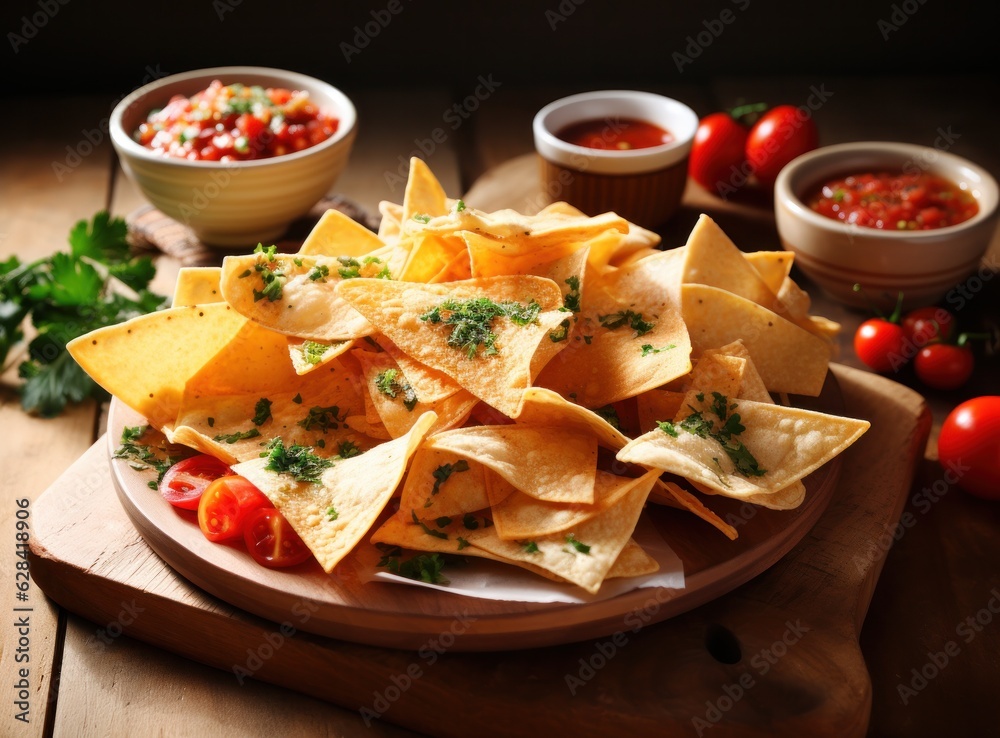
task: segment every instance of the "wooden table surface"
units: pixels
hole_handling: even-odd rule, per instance
[[[19,407],[15,354],[0,382],[0,533],[8,537],[0,549],[5,620],[0,629],[0,677],[6,709],[0,716],[0,736],[206,735],[214,730],[226,735],[413,735],[382,721],[367,727],[359,714],[252,680],[241,686],[230,676],[123,637],[108,642],[98,637],[100,628],[52,605],[36,587],[30,590],[30,663],[18,660],[21,634],[14,625],[16,553],[14,543],[16,499],[34,500],[103,433],[104,408],[89,401],[50,421],[25,415]],[[1000,504],[984,503],[948,486],[936,461],[935,431],[951,406],[969,396],[1000,393],[1000,362],[994,357],[980,363],[971,385],[957,392],[927,394],[936,422],[907,507],[912,524],[873,543],[873,554],[887,557],[861,636],[873,684],[871,736],[962,735],[997,714],[995,691],[1000,671],[1000,623],[988,607],[1000,605]],[[32,99],[32,116],[0,116],[0,260],[16,253],[24,262],[67,248],[66,235],[75,222],[103,208],[123,217],[145,203],[121,171],[101,127],[118,95]],[[450,195],[463,194],[480,175],[509,159],[531,151],[530,119],[540,105],[577,89],[499,88],[453,129],[452,105],[465,103],[442,89],[350,90],[359,110],[360,132],[348,169],[334,189],[372,213],[381,199],[401,201],[408,156],[422,153]],[[823,145],[852,140],[894,140],[947,147],[1000,175],[1000,151],[995,144],[996,82],[984,79],[815,79],[786,77],[754,80],[723,78],[706,85],[651,88],[688,102],[700,115],[744,101],[805,103],[813,88],[825,90],[827,99],[815,113]],[[712,214],[737,243],[749,250],[779,245],[767,208],[722,208],[704,193],[689,187],[687,207],[663,231],[666,246],[682,244],[700,209]],[[816,300],[845,325],[839,361],[858,367],[848,340],[864,315]],[[30,667],[30,723],[15,721],[17,670]],[[1000,316],[1000,283],[991,281],[967,308],[982,315]],[[170,295],[178,264],[165,256],[158,260],[157,291]],[[995,238],[986,259],[995,269],[1000,255],[1000,238]],[[957,645],[943,667],[939,655],[950,641]],[[434,142],[437,128],[445,133],[443,142]],[[71,165],[59,175],[55,163]]]

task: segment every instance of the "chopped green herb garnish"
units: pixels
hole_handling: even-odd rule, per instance
[[[479,522],[476,518],[472,513],[468,513],[463,516],[463,526],[468,530],[476,530],[479,526]]]
[[[675,348],[675,344],[669,344],[663,347],[655,348],[650,344],[644,344],[641,346],[642,354],[642,358],[654,354],[656,354]]]
[[[591,345],[592,340],[593,336],[591,335],[585,335],[584,334],[583,339],[586,345]]]
[[[151,469],[157,471],[157,480],[148,482],[150,488],[157,489],[160,481],[167,470],[181,458],[168,455],[161,457],[156,454],[151,446],[138,443],[149,429],[148,425],[143,426],[124,427],[121,436],[121,444],[114,453],[114,458],[121,458],[130,460],[130,466],[137,470]]]
[[[416,214],[411,218],[415,221],[425,224],[429,223],[430,219],[431,219],[429,215],[425,214]]]
[[[340,410],[339,406],[331,406],[327,407],[315,406],[309,409],[307,416],[297,424],[302,427],[307,431],[318,430],[324,433],[332,429],[337,430],[346,417],[346,411],[344,416],[340,416]]]
[[[549,337],[552,342],[559,342],[567,339],[570,325],[570,319],[565,319],[560,324],[558,328],[549,333]]]
[[[564,281],[570,287],[570,291],[564,296],[564,302],[563,307],[559,309],[563,311],[568,311],[576,313],[580,311],[580,281],[578,276],[571,276]]]
[[[451,524],[453,518],[446,516],[441,516],[435,520],[435,524],[440,528],[444,528]]]
[[[441,465],[434,470],[433,474],[435,481],[431,491],[432,496],[438,494],[442,485],[449,479],[452,473],[469,471],[470,466],[466,460],[461,459],[453,463],[448,463]]]
[[[337,456],[341,459],[348,459],[360,455],[362,452],[360,448],[353,442],[349,440],[339,442],[338,447],[338,452]]]
[[[462,537],[457,537],[458,546],[458,550],[462,550],[470,545],[468,541]]]
[[[207,417],[206,421],[209,427],[214,427],[215,421],[214,417]]]
[[[673,437],[678,437],[678,432],[676,426],[672,422],[668,421],[657,421],[657,427],[664,432]]]
[[[260,432],[256,427],[245,431],[236,432],[229,434],[222,434],[214,436],[213,440],[220,442],[232,444],[242,440],[254,438],[261,436]]]
[[[265,453],[261,454],[269,459],[264,469],[290,475],[297,481],[315,483],[319,483],[322,472],[333,465],[333,460],[320,457],[311,452],[310,447],[294,444],[286,448],[281,438],[276,436],[267,446]]]
[[[272,417],[271,409],[272,401],[266,398],[260,398],[255,405],[255,412],[252,421],[256,426],[261,426],[265,422]]]
[[[302,356],[304,361],[312,366],[320,363],[325,355],[332,347],[327,344],[307,340],[302,343]]]
[[[432,529],[420,520],[416,514],[415,510],[411,510],[412,518],[415,524],[419,525],[425,534],[441,539],[446,540],[450,537],[445,533]]]
[[[296,404],[301,404],[302,402],[302,398],[300,393],[298,393],[292,398],[292,402]]]
[[[678,424],[681,429],[703,438],[711,438],[720,444],[727,455],[733,463],[737,472],[748,477],[756,477],[763,476],[767,470],[760,468],[757,460],[741,441],[737,438],[745,429],[739,414],[735,412],[737,403],[730,403],[727,397],[717,392],[712,392],[713,400],[709,410],[721,420],[721,426],[717,430],[713,421],[704,417],[702,411],[694,411]],[[704,393],[699,393],[698,398],[700,402],[704,402]],[[663,425],[658,425],[667,432]]]
[[[264,249],[263,244],[258,244],[253,253],[258,255],[253,270],[260,274],[263,285],[262,289],[253,291],[254,303],[265,298],[272,302],[281,299],[283,292],[283,286],[287,278],[282,270],[282,262],[276,256],[276,246],[272,245]]]
[[[597,317],[602,326],[610,330],[614,330],[627,324],[635,331],[635,337],[641,336],[650,331],[655,327],[655,323],[644,320],[641,313],[636,313],[631,310],[626,310]]]
[[[309,271],[308,278],[313,281],[325,281],[325,279],[329,274],[329,267],[324,264],[317,264]]]
[[[412,411],[417,403],[418,399],[412,387],[402,376],[398,369],[390,368],[381,372],[376,376],[375,384],[378,391],[394,399],[402,393],[403,403],[408,411]]]
[[[521,544],[523,549],[526,553],[540,553],[540,550],[535,541],[530,541],[525,543]]]
[[[456,200],[455,209],[456,212],[461,212],[466,209],[466,205],[462,199]]]
[[[574,534],[570,533],[565,538],[566,542],[574,548],[578,552],[584,554],[589,554],[591,547],[577,540]]]
[[[327,520],[331,522],[337,520],[339,516],[338,512],[333,505],[327,508],[326,513]]]
[[[499,317],[506,317],[519,326],[524,326],[536,321],[541,311],[540,305],[534,299],[526,305],[513,301],[495,302],[486,297],[458,300],[449,298],[436,307],[421,315],[419,319],[435,324],[442,323],[452,327],[446,342],[451,346],[463,349],[468,359],[473,359],[481,346],[485,355],[496,355],[499,351],[495,344],[497,337],[492,328],[494,320]]]
[[[441,574],[445,561],[444,557],[438,553],[417,555],[405,561],[400,561],[399,556],[401,549],[394,547],[382,556],[378,566],[387,568],[391,573],[415,580],[430,583],[448,584],[448,580]]]

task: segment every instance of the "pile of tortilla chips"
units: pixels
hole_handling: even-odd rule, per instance
[[[403,204],[383,203],[380,232],[376,235],[334,210],[327,213],[296,254],[275,253],[274,247],[226,259],[221,269],[182,269],[172,308],[92,333],[70,344],[71,353],[96,381],[163,431],[168,439],[224,460],[265,492],[329,572],[361,543],[497,559],[596,593],[606,578],[649,575],[658,564],[630,537],[647,502],[679,506],[735,539],[736,531],[703,504],[704,495],[721,495],[776,509],[794,509],[806,495],[801,479],[858,440],[869,424],[774,403],[787,394],[818,395],[824,384],[836,325],[808,314],[809,298],[789,277],[793,257],[785,252],[741,253],[710,218],[702,216],[684,247],[658,251],[659,237],[611,213],[589,217],[561,202],[531,216],[505,210],[488,213],[448,197],[422,161],[413,159]],[[270,468],[277,437],[281,449],[327,460],[314,480]]]

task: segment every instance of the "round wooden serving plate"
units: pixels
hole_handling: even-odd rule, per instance
[[[650,504],[645,512],[684,563],[686,586],[682,589],[640,588],[609,599],[582,604],[533,603],[479,599],[428,589],[378,582],[363,583],[349,575],[326,575],[315,562],[286,570],[271,570],[257,565],[241,547],[216,544],[204,539],[193,515],[172,507],[148,486],[149,473],[133,470],[125,460],[110,458],[111,474],[123,509],[148,545],[184,578],[222,600],[277,623],[293,620],[299,630],[369,645],[416,650],[446,632],[463,632],[452,649],[466,651],[509,650],[568,643],[610,635],[623,627],[624,617],[636,610],[654,611],[652,621],[665,620],[723,595],[760,574],[791,550],[815,524],[834,495],[841,462],[836,458],[805,479],[806,501],[794,511],[774,511],[719,497],[705,500],[722,518],[738,522],[739,539],[733,541],[687,512]],[[831,372],[818,398],[795,398],[796,405],[834,414],[844,414],[843,400],[837,380]],[[111,406],[108,425],[109,456],[113,456],[124,427],[144,424],[141,417],[115,399]]]

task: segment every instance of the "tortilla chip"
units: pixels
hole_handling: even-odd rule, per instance
[[[622,578],[644,576],[655,573],[659,570],[659,563],[644,550],[640,545],[630,538],[605,576],[605,579]]]
[[[384,247],[383,241],[374,233],[339,210],[328,209],[313,228],[303,243],[299,251],[300,254],[332,256],[363,256]]]
[[[658,421],[673,419],[680,408],[685,398],[685,393],[661,389],[654,389],[639,395],[636,399],[640,432],[646,433],[656,428]]]
[[[739,415],[739,422],[745,429],[736,436],[755,461],[760,475],[739,472],[735,463],[726,453],[720,441],[685,430],[678,421],[674,423],[674,434],[658,428],[632,441],[617,454],[619,460],[667,471],[703,485],[725,496],[745,498],[749,495],[773,493],[792,485],[852,445],[871,426],[867,421],[830,415],[803,409],[722,397],[721,402],[729,417]],[[699,409],[704,419],[718,426],[721,422],[713,408],[716,399],[696,392],[689,392],[682,407],[681,416],[692,408]]]
[[[411,157],[407,182],[405,190],[401,218],[401,224],[403,228],[416,217],[426,217],[431,218],[443,215],[448,212],[447,200],[444,190],[424,161],[416,157]]]
[[[222,292],[228,304],[247,318],[279,333],[320,342],[343,341],[370,335],[373,327],[355,310],[337,295],[335,287],[344,280],[339,272],[347,267],[336,257],[258,253],[249,255],[224,257],[222,271]],[[275,279],[284,281],[281,288],[266,296],[261,295],[267,289],[264,280],[269,274],[281,274]]]
[[[743,252],[743,258],[752,266],[771,292],[777,295],[785,280],[790,274],[794,261],[794,253],[786,251],[757,251],[753,252]]]
[[[727,536],[731,540],[737,540],[738,532],[734,527],[723,520],[715,513],[706,506],[692,494],[673,482],[663,482],[662,486],[666,492],[681,508],[693,513],[698,517],[712,525]]]
[[[540,387],[531,387],[524,392],[521,412],[518,416],[518,422],[529,425],[550,426],[576,430],[580,432],[593,434],[599,444],[605,447],[617,451],[630,440],[599,414],[570,401],[553,391]]]
[[[438,433],[428,439],[426,447],[450,452],[467,459],[477,461],[496,472],[518,489],[536,499],[555,502],[593,503],[597,454],[597,444],[594,436],[567,429],[516,424],[510,425],[466,427]]]
[[[520,407],[522,393],[531,383],[532,358],[540,343],[549,340],[549,333],[556,329],[564,317],[558,310],[562,303],[562,293],[551,280],[528,276],[516,275],[434,285],[423,285],[382,280],[348,280],[340,283],[337,294],[360,312],[401,350],[416,360],[449,376],[459,385],[510,417],[516,417]],[[535,300],[542,309],[536,322],[522,326],[505,317],[493,318],[491,330],[496,337],[496,355],[487,355],[480,347],[471,358],[465,348],[447,345],[452,326],[420,318],[450,300],[469,300],[484,297],[496,303],[511,301],[525,305]]]
[[[289,337],[287,340],[289,356],[295,372],[300,375],[308,373],[322,366],[333,359],[342,355],[354,346],[355,341],[338,341],[326,343],[304,340]]]
[[[226,304],[217,304],[171,308],[140,316],[119,324],[99,329],[69,342],[66,348],[83,370],[108,392],[145,417],[152,426],[161,428],[174,422],[186,382],[209,363],[246,326],[247,320]],[[157,360],[165,351],[169,351],[169,360]]]
[[[829,343],[759,305],[722,289],[698,284],[684,284],[681,291],[684,318],[695,354],[739,340],[743,341],[757,370],[769,391],[817,396],[825,381],[830,355]]]
[[[738,357],[744,359],[739,390],[734,396],[740,398],[759,402],[772,403],[773,401],[753,363],[749,353],[741,340],[737,340],[717,349],[708,349],[702,353],[702,358],[709,356],[719,356]],[[707,387],[704,389],[716,389]]]
[[[234,471],[248,479],[264,493],[304,541],[326,572],[331,572],[342,559],[369,531],[385,507],[403,476],[408,462],[435,421],[433,413],[427,413],[416,423],[407,435],[379,445],[358,456],[337,461],[322,473],[319,484],[296,481],[291,475],[267,470],[268,458],[259,458],[236,465]]]

